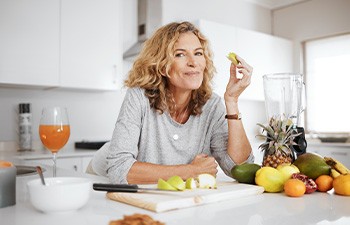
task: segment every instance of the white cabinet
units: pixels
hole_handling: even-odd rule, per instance
[[[61,50],[60,61],[60,84],[64,87],[112,90],[117,89],[121,83],[122,77],[122,45],[120,32],[121,12],[121,5],[120,0],[105,0],[101,1],[93,0],[61,0],[61,31],[60,46]]]
[[[265,74],[272,73],[293,72],[293,42],[289,40],[258,32],[239,28],[210,21],[201,20],[196,23],[205,36],[209,39],[214,55],[213,61],[218,73],[214,76],[214,91],[220,95],[223,96],[229,76],[230,61],[226,59],[226,55],[232,51],[239,55],[254,68],[251,84],[242,94],[241,99],[256,100],[264,100],[263,84],[262,77]]]
[[[257,100],[264,100],[263,79],[263,75],[267,74],[276,73],[293,72],[293,42],[288,40],[262,33],[254,31],[237,28],[237,53],[249,63],[254,69],[251,84],[242,94],[242,98]]]
[[[308,144],[308,146],[307,151],[316,153],[322,156],[322,157],[326,156],[331,157],[336,159],[342,163],[347,167],[350,168],[350,146],[333,146],[330,144],[316,144],[318,145],[312,144]]]
[[[85,173],[88,164],[92,158],[93,157],[62,157],[58,156],[57,161],[57,169],[61,168],[71,170],[73,170],[77,172],[81,172]],[[25,161],[37,164],[52,166],[53,164],[52,158],[32,158],[30,159],[25,159]]]
[[[120,32],[121,26],[121,10],[122,4],[121,0],[54,0],[50,1],[42,0],[0,0],[0,85],[30,85],[48,87],[58,86],[65,88],[70,88],[104,90],[115,90],[122,85],[122,44]]]
[[[59,82],[59,0],[0,0],[0,85],[23,85],[46,86],[58,86]]]

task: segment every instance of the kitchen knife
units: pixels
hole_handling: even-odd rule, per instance
[[[173,190],[163,190],[155,188],[142,188],[137,185],[121,184],[116,184],[98,183],[94,183],[93,185],[93,189],[97,191],[117,192],[128,192],[135,193],[140,191],[144,192],[142,191],[175,191]]]

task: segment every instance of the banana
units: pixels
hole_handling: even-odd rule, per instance
[[[331,166],[331,168],[336,170],[338,172],[343,175],[348,174],[350,174],[350,170],[343,164],[337,160],[330,157],[324,157],[325,162],[330,166]]]
[[[335,178],[341,175],[338,171],[332,168],[330,174],[332,178]]]

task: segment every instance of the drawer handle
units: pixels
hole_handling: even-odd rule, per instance
[[[345,152],[331,152],[331,155],[339,155],[346,156],[349,154]]]

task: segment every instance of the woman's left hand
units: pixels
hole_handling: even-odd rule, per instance
[[[251,76],[253,71],[253,67],[252,67],[243,59],[237,55],[236,56],[236,57],[240,63],[236,66],[232,63],[231,62],[230,73],[230,78],[228,83],[226,87],[226,91],[224,95],[224,98],[226,102],[233,102],[237,103],[238,99],[241,94],[249,85],[251,81]],[[236,68],[237,68],[239,73],[242,74],[242,78],[237,78],[237,73]]]

